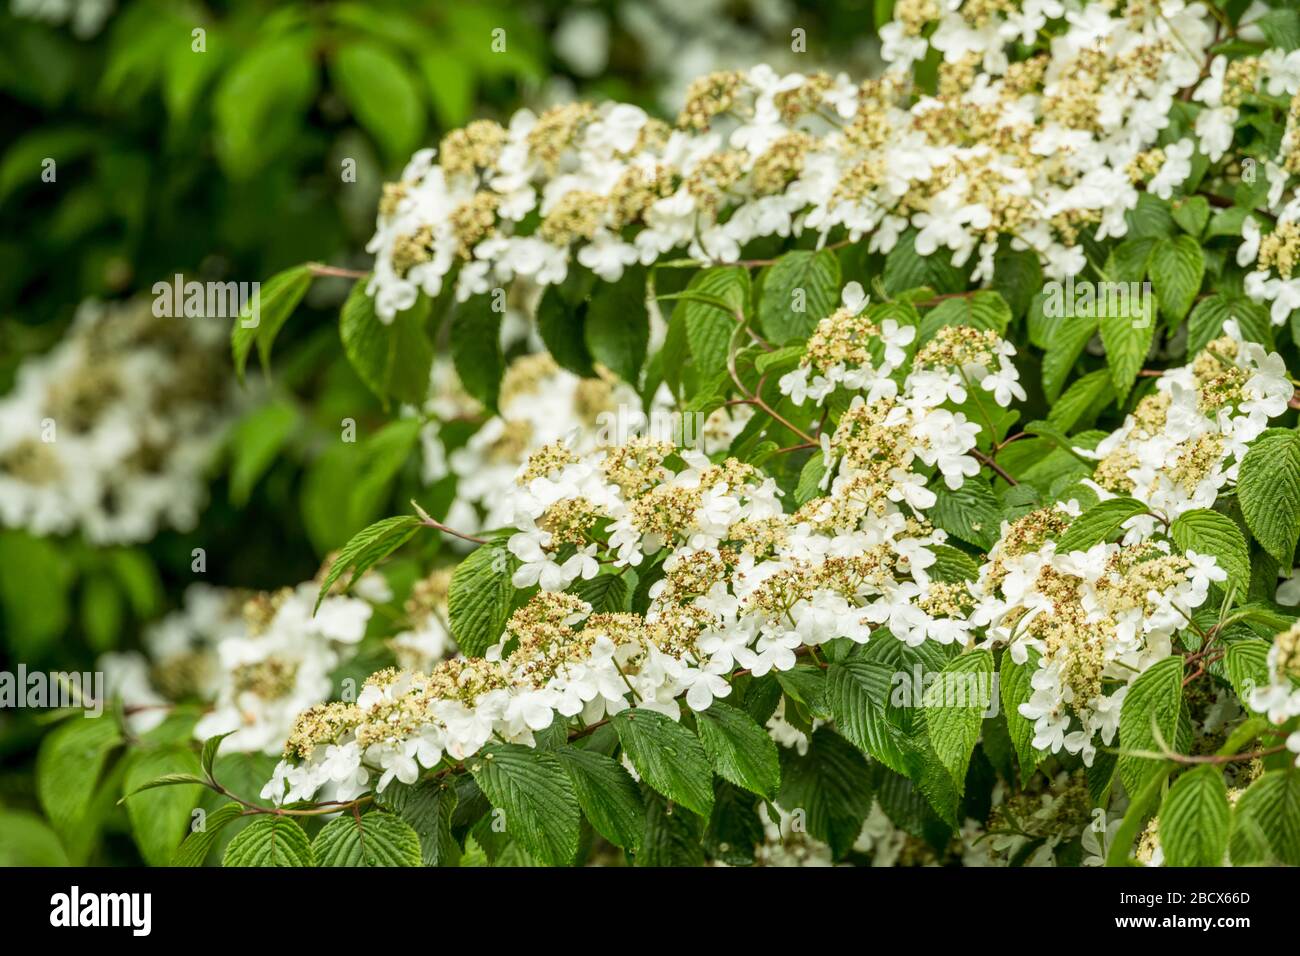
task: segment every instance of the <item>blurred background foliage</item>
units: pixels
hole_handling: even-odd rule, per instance
[[[126,300],[179,273],[188,279],[252,282],[307,259],[363,269],[382,183],[398,175],[412,152],[475,117],[504,119],[521,106],[540,107],[576,96],[625,100],[671,118],[692,75],[765,61],[780,69],[848,69],[861,76],[873,66],[875,23],[888,16],[892,0],[595,0],[583,4],[548,0],[370,0],[366,2],[127,0],[0,0],[0,315],[0,399],[10,389],[21,362],[56,345],[82,300]],[[415,428],[382,409],[342,356],[335,316],[350,282],[320,279],[277,343],[273,382],[250,372],[246,410],[229,431],[199,527],[188,534],[165,532],[141,546],[96,548],[74,536],[43,538],[0,528],[0,668],[86,669],[104,651],[136,646],[142,627],[175,603],[196,578],[225,586],[268,589],[309,579],[327,553],[381,513],[404,509],[419,481]],[[38,712],[4,709],[0,716],[0,814],[26,814],[37,808],[32,764],[45,727]],[[121,812],[107,816],[107,839],[85,857],[100,862],[132,862],[134,853]],[[18,855],[60,857],[59,846],[12,846],[0,835],[0,864]],[[343,418],[357,421],[357,444],[338,441]],[[203,576],[191,570],[194,547],[207,554]],[[53,181],[41,176],[52,158]]]

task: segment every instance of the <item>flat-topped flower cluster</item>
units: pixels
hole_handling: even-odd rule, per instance
[[[445,136],[438,148],[417,153],[398,182],[387,185],[370,249],[377,257],[369,288],[385,321],[454,279],[460,299],[523,279],[542,286],[563,282],[574,262],[613,282],[633,263],[649,264],[676,250],[709,262],[737,262],[746,243],[761,237],[835,233],[887,253],[910,227],[920,256],[946,249],[958,266],[975,260],[974,281],[990,277],[1000,236],[1038,254],[1049,277],[1061,279],[1085,270],[1084,233],[1098,240],[1127,235],[1127,217],[1144,191],[1167,200],[1193,173],[1193,147],[1217,162],[1231,143],[1239,103],[1254,93],[1292,96],[1300,87],[1300,54],[1274,50],[1230,66],[1222,55],[1201,75],[1217,24],[1204,5],[1178,2],[1114,4],[1038,0],[1021,4],[903,0],[881,32],[888,70],[865,83],[821,73],[778,75],[768,67],[711,74],[694,82],[675,127],[626,104],[567,104],[540,114],[522,109],[504,126],[483,119]],[[1204,107],[1187,136],[1162,144],[1176,99],[1185,91]],[[911,67],[932,49],[943,56],[935,95],[913,89]],[[1266,168],[1280,192],[1290,174],[1297,137],[1289,132],[1281,159]],[[1252,292],[1299,303],[1282,279]],[[1260,267],[1290,263],[1272,244],[1285,244],[1285,233],[1266,247]],[[1007,55],[1019,43],[1036,44],[1033,56],[1014,60]],[[1247,242],[1258,241],[1258,223],[1246,218]]]
[[[847,306],[819,324],[800,370],[837,368],[827,399],[844,387],[843,412],[822,445],[823,492],[788,511],[773,480],[756,467],[643,438],[581,457],[558,441],[530,455],[502,509],[514,531],[493,545],[515,556],[514,587],[539,590],[511,616],[499,641],[483,658],[450,660],[428,672],[388,670],[372,676],[355,703],[329,703],[300,715],[265,797],[291,801],[310,799],[324,787],[334,799],[349,799],[396,779],[408,784],[446,760],[464,760],[493,739],[529,743],[557,718],[580,728],[633,705],[679,717],[683,705],[700,712],[731,691],[729,679],[739,668],[755,675],[791,669],[807,650],[833,639],[931,641],[968,649],[1004,645],[1020,664],[1033,659],[1032,698],[1019,710],[1035,723],[1035,748],[1080,754],[1089,765],[1098,746],[1112,744],[1127,687],[1152,664],[1174,653],[1173,638],[1226,575],[1212,557],[1174,546],[1167,521],[1233,482],[1242,446],[1285,408],[1290,386],[1273,357],[1241,339],[1233,322],[1186,367],[1169,372],[1120,429],[1099,444],[1103,463],[1124,451],[1133,463],[1090,484],[1100,498],[1123,490],[1151,506],[1125,523],[1121,540],[1061,553],[1055,544],[1081,510],[1077,501],[1044,507],[1004,526],[974,580],[946,573],[937,558],[948,537],[926,517],[936,500],[931,481],[957,490],[981,468],[973,453],[979,428],[943,404],[965,399],[964,388],[978,388],[1004,406],[1019,387],[1010,346],[994,333],[965,326],[942,327],[917,349],[908,335],[875,326],[865,299],[853,288]],[[648,612],[600,611],[566,588],[629,566],[663,573],[650,587]],[[861,351],[828,346],[846,329],[873,336]],[[872,387],[871,377],[885,376],[895,388]],[[1219,436],[1209,453],[1203,436]]]
[[[94,544],[117,544],[148,540],[164,528],[192,529],[207,498],[207,473],[235,409],[235,396],[222,371],[223,330],[218,323],[156,317],[145,299],[123,304],[83,303],[68,333],[51,352],[21,364],[14,388],[0,400],[0,525],[26,529],[37,535],[81,533]]]

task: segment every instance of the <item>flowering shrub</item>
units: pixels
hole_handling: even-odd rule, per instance
[[[121,697],[130,716],[198,697],[209,709],[191,728],[202,756],[165,735],[167,720],[128,727],[131,746],[172,757],[131,764],[128,805],[206,786],[207,825],[180,843],[175,862],[275,865],[946,863],[1013,865],[1300,863],[1300,668],[1294,563],[1300,528],[1300,433],[1295,429],[1300,230],[1300,13],[1282,5],[898,0],[880,38],[887,69],[873,80],[755,68],[695,80],[673,125],[626,104],[571,104],[468,125],[417,154],[380,200],[373,271],[357,278],[340,317],[340,339],[357,376],[389,407],[425,482],[408,512],[383,518],[352,538],[309,585],[251,601],[212,638],[158,641],[153,662],[120,661]],[[266,282],[259,322],[236,320],[231,343],[239,371],[255,346],[263,358],[316,277],[351,272],[307,263]],[[166,659],[207,660],[199,681],[168,691]],[[244,751],[279,757],[240,771],[228,761]]]

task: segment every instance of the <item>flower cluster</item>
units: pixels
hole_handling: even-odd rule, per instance
[[[1290,719],[1300,715],[1300,623],[1275,637],[1268,653],[1267,660],[1269,682],[1266,687],[1255,687],[1248,702],[1252,709],[1265,714],[1272,723],[1280,725]],[[1296,762],[1300,767],[1300,729],[1288,735],[1286,745],[1289,750],[1297,755]]]
[[[571,453],[581,455],[619,443],[633,434],[649,434],[682,421],[671,413],[672,397],[665,385],[657,393],[647,414],[634,390],[598,366],[594,377],[584,379],[558,366],[548,352],[534,352],[515,359],[504,374],[497,401],[497,414],[487,417],[464,443],[447,451],[446,422],[478,416],[482,408],[464,392],[450,362],[438,361],[433,366],[430,397],[424,408],[430,416],[420,432],[424,457],[423,479],[427,485],[454,474],[457,494],[447,513],[447,523],[468,533],[499,527],[511,520],[504,510],[517,474],[534,452],[560,441]],[[752,414],[750,408],[716,409],[702,423],[698,434],[686,435],[707,453],[727,447]]]
[[[1080,449],[1078,454],[1099,459],[1091,484],[1102,499],[1118,494],[1133,496],[1171,520],[1189,509],[1211,507],[1224,487],[1236,480],[1238,468],[1248,445],[1267,428],[1269,420],[1285,412],[1294,391],[1283,358],[1243,338],[1234,320],[1226,321],[1223,336],[1209,343],[1191,364],[1162,373],[1153,392],[1140,400],[1120,428],[1105,438],[1091,451]],[[1147,530],[1158,519],[1149,517],[1140,522]]]
[[[1032,699],[1020,707],[1021,714],[1035,722],[1035,748],[1081,754],[1090,765],[1098,740],[1113,743],[1127,686],[1151,665],[1172,654],[1172,639],[1207,598],[1210,584],[1227,578],[1213,557],[1178,551],[1166,535],[1169,523],[1189,509],[1211,507],[1224,487],[1234,480],[1246,444],[1286,409],[1292,390],[1280,357],[1242,339],[1230,320],[1224,336],[1210,343],[1189,365],[1168,371],[1118,430],[1101,440],[1092,456],[1099,459],[1094,478],[1086,481],[1103,499],[1124,493],[1148,505],[1151,511],[1126,519],[1122,542],[1100,543],[1084,551],[1060,552],[1056,544],[1080,509],[1075,500],[1042,508],[1005,525],[980,572],[973,622],[986,627],[989,641],[1007,644],[1018,663],[1036,657]]]
[[[360,598],[331,593],[312,614],[321,583],[319,579],[269,593],[252,593],[193,584],[186,592],[184,605],[150,628],[144,636],[145,652],[110,653],[101,660],[110,693],[122,701],[133,731],[142,734],[158,725],[176,702],[197,701],[207,708],[193,731],[198,740],[229,732],[222,745],[224,750],[278,754],[283,748],[298,712],[338,695],[334,672],[355,655],[377,605],[393,598],[384,577],[372,572],[363,576],[354,587]],[[447,572],[437,572],[416,583],[404,607],[406,627],[387,642],[396,659],[428,668],[455,649],[446,627]]]
[[[148,540],[165,526],[189,531],[196,523],[206,497],[206,475],[233,410],[233,396],[221,364],[222,329],[216,324],[155,317],[145,300],[120,305],[84,302],[68,333],[50,353],[21,364],[14,389],[0,401],[0,524],[46,535],[80,531],[91,543],[110,544]]]
[[[593,722],[633,704],[678,716],[682,702],[699,711],[732,691],[727,678],[738,666],[755,675],[790,669],[806,648],[842,636],[862,644],[880,626],[910,644],[968,642],[971,634],[962,614],[972,598],[965,584],[936,580],[929,572],[946,537],[924,514],[936,500],[925,481],[936,469],[953,489],[980,469],[972,456],[974,430],[962,415],[937,406],[943,395],[915,393],[909,376],[896,397],[867,404],[857,395],[823,446],[826,493],[787,513],[773,479],[734,458],[716,464],[701,452],[646,437],[582,456],[558,441],[533,453],[501,505],[501,514],[514,529],[504,549],[515,557],[514,586],[541,589],[511,618],[499,643],[482,659],[449,661],[427,673],[390,671],[374,675],[354,704],[334,703],[302,714],[267,796],[303,800],[328,783],[350,794],[397,779],[408,783],[448,755],[459,761],[475,753],[491,738],[528,742],[558,716]],[[565,587],[628,567],[662,575],[649,586],[647,612],[597,611]],[[1004,351],[998,339],[987,344],[996,355]]]
[[[1201,4],[1067,4],[1051,0],[1014,4],[945,4],[906,0],[881,32],[889,68],[881,77],[860,83],[823,73],[779,75],[768,66],[710,74],[693,82],[675,128],[627,104],[566,104],[541,113],[521,110],[505,126],[478,120],[414,156],[399,181],[386,187],[370,249],[377,257],[369,287],[383,320],[412,305],[420,292],[436,296],[453,277],[461,299],[522,279],[544,286],[564,281],[573,260],[610,282],[635,263],[648,264],[677,249],[706,262],[735,262],[752,239],[813,232],[823,241],[837,230],[854,241],[867,235],[870,251],[887,253],[910,227],[920,256],[946,249],[957,266],[976,258],[975,280],[990,277],[1000,236],[1038,254],[1051,278],[1081,273],[1087,262],[1079,237],[1086,228],[1098,239],[1125,235],[1142,188],[1165,199],[1192,174],[1193,138],[1158,146],[1178,94],[1195,89],[1211,100],[1216,77],[1200,78],[1215,21]],[[943,56],[935,95],[913,91],[909,70],[932,49]],[[1293,91],[1297,80],[1284,61],[1261,60],[1258,81]],[[1208,120],[1199,134],[1203,151],[1221,152],[1222,131]],[[1046,51],[1012,63],[1007,53],[1016,43],[1040,43]],[[1048,19],[1064,17],[1064,28],[1042,33]]]

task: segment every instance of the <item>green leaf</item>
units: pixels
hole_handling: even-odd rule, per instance
[[[827,671],[826,695],[838,732],[864,752],[896,772],[906,774],[911,770],[912,749],[903,730],[889,718],[887,707],[895,667],[855,657],[831,664]]]
[[[1300,773],[1293,767],[1268,771],[1254,781],[1238,799],[1234,808],[1231,841],[1231,857],[1234,865],[1248,865],[1254,863],[1280,863],[1290,866],[1300,865]],[[1260,846],[1249,838],[1252,833],[1258,833]]]
[[[1228,645],[1224,662],[1229,679],[1240,701],[1248,702],[1253,691],[1257,688],[1267,687],[1270,681],[1267,659],[1270,643],[1262,640],[1239,640]]]
[[[1019,706],[1029,701],[1033,692],[1031,684],[1032,675],[1038,668],[1038,652],[1030,648],[1028,660],[1023,664],[1016,663],[1009,652],[1003,653],[999,674],[999,688],[1009,733],[1017,755],[1023,781],[1032,774],[1043,754],[1032,746],[1032,741],[1035,734],[1033,721],[1020,714]]]
[[[1042,363],[1042,384],[1048,400],[1056,401],[1078,357],[1097,330],[1098,323],[1095,318],[1078,317],[1062,319],[1053,326]]]
[[[234,837],[227,846],[222,861],[223,867],[306,867],[315,865],[313,847],[302,827],[291,817],[271,814],[258,816]]]
[[[58,837],[37,814],[20,810],[0,809],[0,867],[54,867],[67,866],[70,861]]]
[[[1120,400],[1126,399],[1150,350],[1155,335],[1154,307],[1144,295],[1132,295],[1126,284],[1110,283],[1105,289],[1115,289],[1114,295],[1107,295],[1107,302],[1098,304],[1102,309],[1099,325],[1113,384]]]
[[[783,750],[781,756],[781,790],[776,802],[791,815],[801,813],[807,832],[830,846],[834,857],[839,858],[846,854],[858,837],[873,799],[870,769],[859,751],[828,728],[822,726],[812,733],[807,752],[801,756],[795,748]]]
[[[1300,48],[1300,12],[1293,9],[1282,8],[1267,11],[1261,16],[1251,18],[1250,22],[1263,33],[1270,46],[1276,47],[1288,52]]]
[[[419,144],[425,125],[425,112],[417,84],[402,61],[381,45],[366,41],[343,43],[334,53],[330,65],[335,87],[351,108],[358,122],[379,144],[390,166],[397,166],[404,162]]]
[[[453,636],[461,650],[468,656],[480,656],[491,646],[499,641],[511,608],[511,601],[515,593],[511,578],[515,562],[503,540],[499,539],[480,546],[459,564],[453,574],[448,597],[448,615]]]
[[[696,366],[704,376],[714,375],[726,369],[729,345],[733,334],[746,313],[750,296],[750,283],[748,271],[742,267],[728,267],[702,270],[694,275],[674,310],[682,315],[689,349]]]
[[[384,806],[399,815],[416,833],[420,843],[422,864],[427,867],[452,867],[460,865],[461,850],[451,832],[451,822],[458,800],[455,788],[442,781],[425,780],[412,785],[393,783],[378,797]]]
[[[1189,361],[1211,341],[1220,335],[1226,321],[1232,319],[1237,322],[1243,337],[1271,348],[1273,344],[1272,327],[1268,309],[1246,298],[1232,298],[1216,293],[1206,297],[1196,304],[1188,319],[1188,333],[1187,354]]]
[[[627,270],[619,282],[599,284],[592,296],[586,317],[585,332],[586,345],[595,360],[635,387],[645,358],[649,337],[649,321],[645,299],[645,270],[639,266]]]
[[[395,551],[411,537],[421,525],[420,519],[414,516],[405,515],[382,519],[359,532],[345,544],[333,561],[319,591],[314,611],[318,608],[345,570],[351,569],[352,573],[347,584],[348,588],[368,569]]]
[[[72,718],[65,721],[41,741],[36,763],[36,784],[38,796],[46,817],[66,843],[77,843],[76,837],[88,826],[97,786],[112,753],[122,741],[116,721],[108,715],[95,718]]]
[[[570,590],[591,605],[594,613],[618,612],[626,610],[629,593],[627,581],[621,574],[605,571],[587,580],[579,579],[572,583]]]
[[[1033,297],[1043,288],[1043,274],[1038,255],[1032,249],[1016,250],[1003,246],[995,255],[992,288],[1003,296],[1015,317],[1021,317],[1028,311]]]
[[[829,250],[794,250],[781,256],[764,272],[758,310],[759,323],[767,339],[778,344],[797,339],[806,339],[814,330],[818,322],[832,313],[839,304],[840,278],[841,271],[838,257]]]
[[[704,821],[697,815],[672,804],[660,795],[647,788],[646,809],[643,834],[640,840],[640,850],[634,859],[637,867],[699,867],[706,863],[702,844]]]
[[[993,692],[994,660],[988,650],[976,650],[956,657],[945,666],[937,682],[925,690],[925,717],[930,742],[940,762],[948,772],[959,794],[963,791],[971,754],[979,738],[983,719]]]
[[[1064,554],[1077,550],[1084,551],[1106,540],[1118,531],[1124,522],[1136,515],[1147,513],[1148,509],[1144,503],[1128,497],[1117,497],[1102,502],[1084,512],[1073,521],[1057,542],[1057,553]]]
[[[299,265],[275,275],[262,284],[256,298],[246,303],[232,329],[231,336],[232,354],[237,375],[242,381],[249,352],[256,341],[263,368],[268,370],[271,350],[274,340],[280,329],[299,304],[314,279],[308,265]],[[258,315],[254,318],[252,311],[255,302],[258,308]]]
[[[951,264],[951,257],[946,250],[941,249],[928,256],[920,256],[915,249],[916,230],[910,228],[899,239],[892,250],[887,254],[882,280],[886,291],[892,295],[923,287],[929,287],[941,294],[954,293],[965,289],[967,273]]]
[[[923,344],[934,336],[940,328],[951,326],[962,326],[994,331],[1000,335],[1005,333],[1011,318],[1011,309],[999,293],[991,291],[979,291],[969,295],[945,300],[928,312],[922,320],[918,340],[918,344]]]
[[[794,496],[796,505],[801,505],[823,494],[820,485],[826,473],[825,459],[820,450],[816,450],[810,456],[801,469]]]
[[[575,307],[567,301],[557,286],[548,286],[538,305],[536,319],[537,329],[548,351],[561,367],[581,377],[588,378],[595,376],[591,355],[585,343],[585,305]]]
[[[359,816],[346,812],[325,825],[312,841],[311,849],[319,867],[419,867],[422,861],[419,837],[411,826],[395,814],[374,811]]]
[[[1174,202],[1172,213],[1177,224],[1193,238],[1199,238],[1204,230],[1209,220],[1210,208],[1208,200],[1202,196],[1188,196]]]
[[[774,798],[780,784],[780,770],[776,746],[769,734],[744,712],[719,701],[715,701],[708,709],[697,713],[697,729],[701,743],[719,776],[761,797]]]
[[[967,481],[955,492],[944,485],[935,488],[936,503],[926,515],[934,525],[970,544],[987,551],[998,539],[1001,522],[1001,507],[990,485],[983,481]]]
[[[5,648],[20,659],[30,659],[38,656],[68,628],[71,600],[71,587],[77,573],[70,557],[52,540],[17,531],[0,533],[0,606],[3,610]]]
[[[1108,369],[1102,368],[1084,375],[1071,384],[1051,408],[1047,419],[1048,423],[1063,433],[1068,433],[1089,411],[1098,409],[1116,398]]]
[[[663,714],[638,707],[623,711],[613,716],[612,722],[622,745],[638,774],[654,789],[702,817],[709,818],[714,801],[711,766],[707,755],[698,738],[687,729]]]
[[[1162,314],[1171,327],[1182,321],[1190,309],[1201,286],[1205,271],[1205,259],[1199,241],[1191,235],[1181,235],[1176,238],[1161,240],[1154,248],[1148,266]]]
[[[366,386],[386,403],[389,399],[415,404],[422,403],[427,396],[433,349],[424,328],[430,305],[429,300],[423,297],[411,309],[397,314],[387,325],[375,314],[373,299],[365,293],[365,279],[354,285],[342,309],[340,320],[340,335],[347,358]]]
[[[1159,815],[1159,834],[1167,865],[1176,867],[1193,866],[1213,867],[1222,865],[1228,848],[1230,813],[1227,792],[1221,768],[1207,765],[1190,770],[1176,780],[1165,797]]]
[[[554,752],[571,779],[579,805],[594,829],[613,844],[634,851],[638,849],[642,838],[645,809],[639,788],[628,773],[618,762],[603,754],[570,746],[562,746]]]
[[[1291,567],[1300,530],[1300,433],[1290,429],[1269,428],[1252,443],[1240,465],[1237,494],[1247,526],[1266,551],[1284,567]]]
[[[197,805],[203,791],[199,759],[187,748],[172,747],[153,751],[139,751],[132,755],[124,780],[124,792],[131,796],[126,805],[136,843],[146,863],[152,866],[166,866],[184,838],[190,824],[191,813]]]
[[[1246,595],[1249,589],[1251,569],[1248,545],[1237,523],[1221,513],[1207,509],[1195,509],[1182,514],[1171,524],[1170,535],[1180,549],[1214,556],[1218,564],[1229,576],[1223,586],[1240,597]]]
[[[505,367],[500,341],[501,314],[493,308],[494,293],[485,293],[474,297],[456,306],[452,316],[450,344],[454,367],[467,392],[491,409],[496,409],[500,384]]]
[[[1133,843],[1158,799],[1165,780],[1177,766],[1173,761],[1153,764],[1149,776],[1133,796],[1107,853],[1106,866],[1113,867],[1129,865],[1129,856]]]
[[[232,429],[229,440],[232,459],[229,480],[229,495],[231,503],[238,509],[246,505],[258,481],[271,465],[284,445],[300,427],[299,413],[293,403],[285,399],[270,401],[255,408]]]
[[[541,861],[553,866],[566,866],[573,863],[578,848],[581,813],[574,785],[556,753],[512,744],[488,746],[467,762],[475,779],[493,805],[504,812],[506,832]]]
[[[1183,699],[1182,693],[1183,659],[1179,654],[1157,662],[1140,675],[1131,685],[1121,707],[1119,738],[1122,751],[1161,751],[1156,735],[1157,728],[1166,745],[1173,746],[1176,739]],[[1121,752],[1118,769],[1126,790],[1131,794],[1138,793],[1144,785],[1159,769],[1160,761]]]
[[[243,809],[238,803],[230,802],[206,814],[201,821],[191,824],[190,831],[175,851],[167,865],[175,867],[202,867],[217,842],[223,829],[229,824],[240,817]]]
[[[269,36],[246,53],[230,68],[224,71],[213,97],[212,109],[215,126],[214,147],[222,168],[235,180],[248,179],[292,143],[294,136],[301,135],[303,115],[316,94],[318,79],[311,32],[300,30],[287,35]]]

